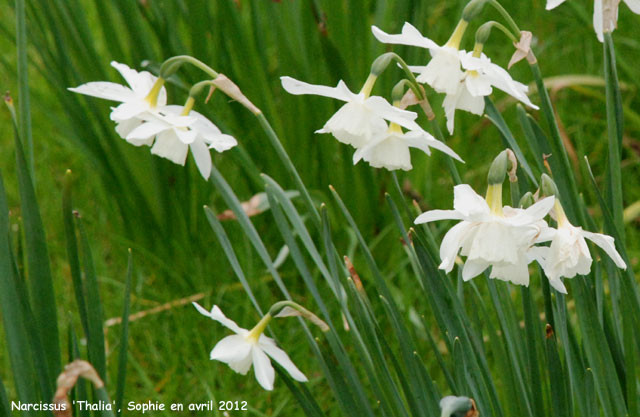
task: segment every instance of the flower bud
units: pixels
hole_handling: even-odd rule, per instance
[[[485,23],[478,28],[476,32],[475,39],[476,44],[480,44],[485,45],[491,33],[492,27],[493,29],[494,22],[490,21]]]
[[[541,190],[543,195],[546,196],[557,196],[559,193],[556,185],[552,178],[550,177],[546,174],[542,174],[541,179]]]
[[[487,180],[489,185],[495,185],[503,183],[507,172],[508,166],[508,159],[507,150],[503,150],[493,161],[488,174]]]
[[[381,55],[375,59],[371,66],[371,70],[370,73],[375,76],[379,76],[387,67],[393,58],[394,54],[390,52]]]
[[[462,19],[468,22],[475,18],[475,17],[481,13],[484,6],[487,0],[471,0],[465,7],[462,14]]]
[[[531,206],[535,203],[534,195],[530,192],[526,192],[522,197],[519,202],[519,207],[525,209]]]

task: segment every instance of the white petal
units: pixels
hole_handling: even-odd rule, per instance
[[[208,180],[211,172],[212,164],[210,152],[208,147],[202,141],[198,139],[193,142],[190,146],[190,149],[195,161],[199,171],[205,180]]]
[[[425,37],[413,26],[410,23],[406,22],[402,29],[402,34],[392,35],[386,33],[375,26],[372,26],[372,31],[377,40],[383,43],[394,44],[400,44],[420,47],[425,48],[435,48],[438,46],[433,41]]]
[[[504,266],[498,266],[496,265],[492,266],[492,270],[489,278],[496,278],[505,281],[509,281],[519,285],[529,286],[529,275],[528,266],[526,262],[521,262],[513,264]]]
[[[468,258],[463,267],[462,277],[464,281],[468,281],[473,278],[477,276],[483,272],[489,267],[488,263],[482,260],[470,260]]]
[[[423,213],[416,218],[414,222],[416,224],[420,224],[435,221],[452,219],[450,220],[462,220],[463,216],[459,212],[455,210],[441,210],[437,209],[435,210],[431,210]]]
[[[247,332],[247,330],[240,327],[233,321],[229,319],[225,316],[217,305],[214,305],[211,311],[209,312],[197,303],[193,302],[194,307],[202,314],[220,323],[226,327],[234,332],[239,334],[243,334]]]
[[[135,118],[127,119],[116,123],[115,129],[121,138],[125,139],[130,132],[144,122],[142,120]],[[146,144],[150,145],[150,143],[134,142],[134,145],[138,146],[142,144]]]
[[[550,10],[556,7],[561,4],[567,0],[547,0],[546,9],[546,10]]]
[[[275,371],[269,359],[259,346],[254,346],[252,350],[254,370],[256,378],[260,385],[266,390],[272,390],[275,377]]]
[[[193,143],[197,136],[197,132],[194,131],[189,129],[183,128],[173,128],[173,130],[179,140],[184,144],[185,144],[189,145]]]
[[[623,259],[617,251],[615,247],[614,238],[610,236],[602,234],[582,231],[582,235],[586,238],[590,240],[606,252],[607,254],[614,262],[618,267],[626,270],[627,266]]]
[[[459,212],[464,216],[467,216],[471,214],[482,213],[489,213],[490,211],[489,207],[484,198],[479,195],[467,184],[459,184],[454,187],[454,209]]]
[[[295,380],[302,382],[307,382],[308,380],[304,374],[299,370],[289,357],[286,352],[276,346],[275,344],[267,342],[268,343],[262,343],[261,344],[259,340],[259,345],[264,351],[267,354],[283,367]]]
[[[460,82],[463,78],[464,74],[461,68],[458,51],[454,48],[444,46],[436,49],[430,49],[433,56],[423,72],[417,77],[417,81],[427,83],[439,93],[455,94],[458,88]]]
[[[567,294],[568,293],[566,288],[562,281],[558,278],[558,279],[549,280],[549,284],[555,289],[559,292],[563,294]]]
[[[515,209],[517,213],[514,217],[510,218],[509,223],[518,226],[534,223],[545,217],[553,207],[555,200],[554,196],[550,196],[541,200],[524,210],[519,209]]]
[[[236,334],[234,335],[228,336],[219,341],[210,353],[210,360],[217,360],[225,363],[236,362],[246,359],[250,354],[252,346],[244,337]]]
[[[298,95],[309,94],[314,95],[318,95],[333,98],[344,101],[351,101],[357,95],[350,91],[344,82],[340,80],[337,87],[332,87],[317,85],[315,85],[300,81],[288,76],[284,76],[280,78],[284,89],[291,94]]]
[[[411,147],[417,148],[430,155],[430,148],[436,149],[464,163],[460,156],[444,143],[436,139],[426,131],[421,130],[419,131],[412,131],[405,133],[404,137],[407,144]]]
[[[375,114],[384,119],[395,123],[410,130],[421,130],[420,126],[414,121],[417,117],[417,113],[400,109],[392,105],[384,98],[377,96],[372,96],[365,100],[365,105],[375,113]]]
[[[68,90],[74,92],[103,99],[121,102],[127,101],[132,99],[135,97],[132,90],[120,84],[109,82],[90,82],[74,88],[68,88]]]
[[[162,131],[168,128],[166,124],[159,121],[149,121],[141,124],[130,132],[126,137],[127,140],[146,140],[156,135]]]
[[[603,24],[604,26],[603,18],[604,20],[603,11],[603,7],[602,0],[594,0],[594,10],[593,21],[594,29],[597,35],[598,40],[603,43]]]
[[[161,132],[156,138],[156,141],[151,149],[151,153],[170,160],[175,163],[184,166],[188,152],[189,145],[182,143],[178,138],[174,130],[172,129]]]
[[[119,122],[132,118],[142,116],[143,113],[149,110],[149,106],[147,102],[138,100],[134,100],[132,101],[124,102],[113,109],[110,115],[111,120]]]
[[[453,268],[457,254],[461,247],[463,239],[466,237],[468,232],[474,226],[470,222],[462,221],[454,226],[445,234],[440,247],[440,251],[441,264],[439,265],[439,269],[443,269],[447,273],[451,271]]]
[[[250,369],[253,362],[253,357],[250,351],[245,358],[239,361],[229,362],[228,364],[231,369],[238,373],[242,375],[246,375]]]
[[[633,12],[637,14],[640,14],[640,0],[624,0],[624,1],[631,10]]]

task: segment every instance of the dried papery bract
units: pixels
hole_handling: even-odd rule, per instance
[[[72,407],[68,399],[68,395],[75,385],[80,377],[86,379],[92,383],[96,390],[104,388],[104,384],[93,367],[89,362],[82,360],[76,360],[65,366],[64,370],[57,379],[57,388],[53,400],[54,404],[59,405],[64,405],[63,410],[54,410],[53,414],[57,417],[72,417]]]

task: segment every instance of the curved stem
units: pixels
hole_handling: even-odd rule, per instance
[[[520,34],[521,32],[518,26],[514,20],[508,12],[497,0],[490,0],[489,3],[504,17],[508,24],[514,32],[514,33],[517,38],[520,38]]]
[[[489,28],[489,30],[495,27],[504,33],[512,42],[517,43],[519,39],[506,27],[500,23],[495,21],[489,21],[481,25],[476,32],[476,43],[484,44],[489,37],[489,33],[483,36],[485,39],[479,39],[479,34],[483,34],[482,33],[483,28]]]
[[[217,78],[219,74],[214,70],[210,67],[201,61],[193,57],[185,55],[179,55],[168,59],[163,63],[160,69],[160,75],[162,78],[166,78],[174,74],[180,67],[183,63],[188,63],[200,69],[207,74],[213,79]]]

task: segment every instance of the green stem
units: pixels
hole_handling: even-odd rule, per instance
[[[611,33],[607,31],[604,35],[603,49],[604,53],[604,66],[606,93],[606,105],[609,159],[608,192],[610,207],[614,222],[624,243],[623,203],[621,170],[620,166],[621,156],[622,132],[623,132],[622,107],[620,101],[620,94],[615,59],[615,51]]]
[[[321,228],[321,220],[320,215],[312,200],[310,195],[290,158],[272,127],[262,112],[254,114],[257,118],[275,150],[278,156],[293,179],[298,189],[301,193],[303,199],[310,213],[312,213],[312,217],[318,228]]]
[[[547,91],[537,62],[530,65],[537,87],[541,102],[541,107],[551,134],[551,146],[553,153],[559,156],[559,161],[564,172],[559,174],[566,176],[564,177],[568,180],[569,196],[562,196],[569,199],[569,208],[566,203],[564,206],[569,209],[572,223],[576,224],[576,219],[580,219],[580,223],[584,224],[583,213],[575,208],[579,207],[579,195],[572,168],[566,150],[562,141],[560,132],[550,98]]]
[[[165,79],[174,74],[184,63],[188,63],[200,69],[209,75],[213,79],[217,78],[219,74],[214,70],[210,67],[201,61],[197,59],[190,56],[184,55],[175,56],[166,60],[162,65],[160,69],[160,77],[165,78]]]
[[[495,27],[505,34],[512,42],[517,43],[519,40],[509,29],[500,23],[495,21],[489,21],[481,25],[476,32],[476,43],[485,44],[489,37],[491,29]]]
[[[455,185],[461,184],[462,182],[461,178],[453,160],[453,158],[446,154],[445,158],[448,168],[452,177],[454,181]],[[436,119],[432,119],[431,122],[433,130],[437,139],[444,143],[445,143],[444,137],[439,125]]]
[[[411,87],[414,92],[419,100],[424,100],[426,98],[415,76],[406,63],[400,56],[393,52],[389,52],[383,55],[388,56],[390,60],[393,60],[399,64],[404,71],[411,85]]]
[[[521,31],[518,26],[514,20],[504,7],[496,0],[492,0],[488,2],[501,14],[513,31],[513,33],[519,40]]]

